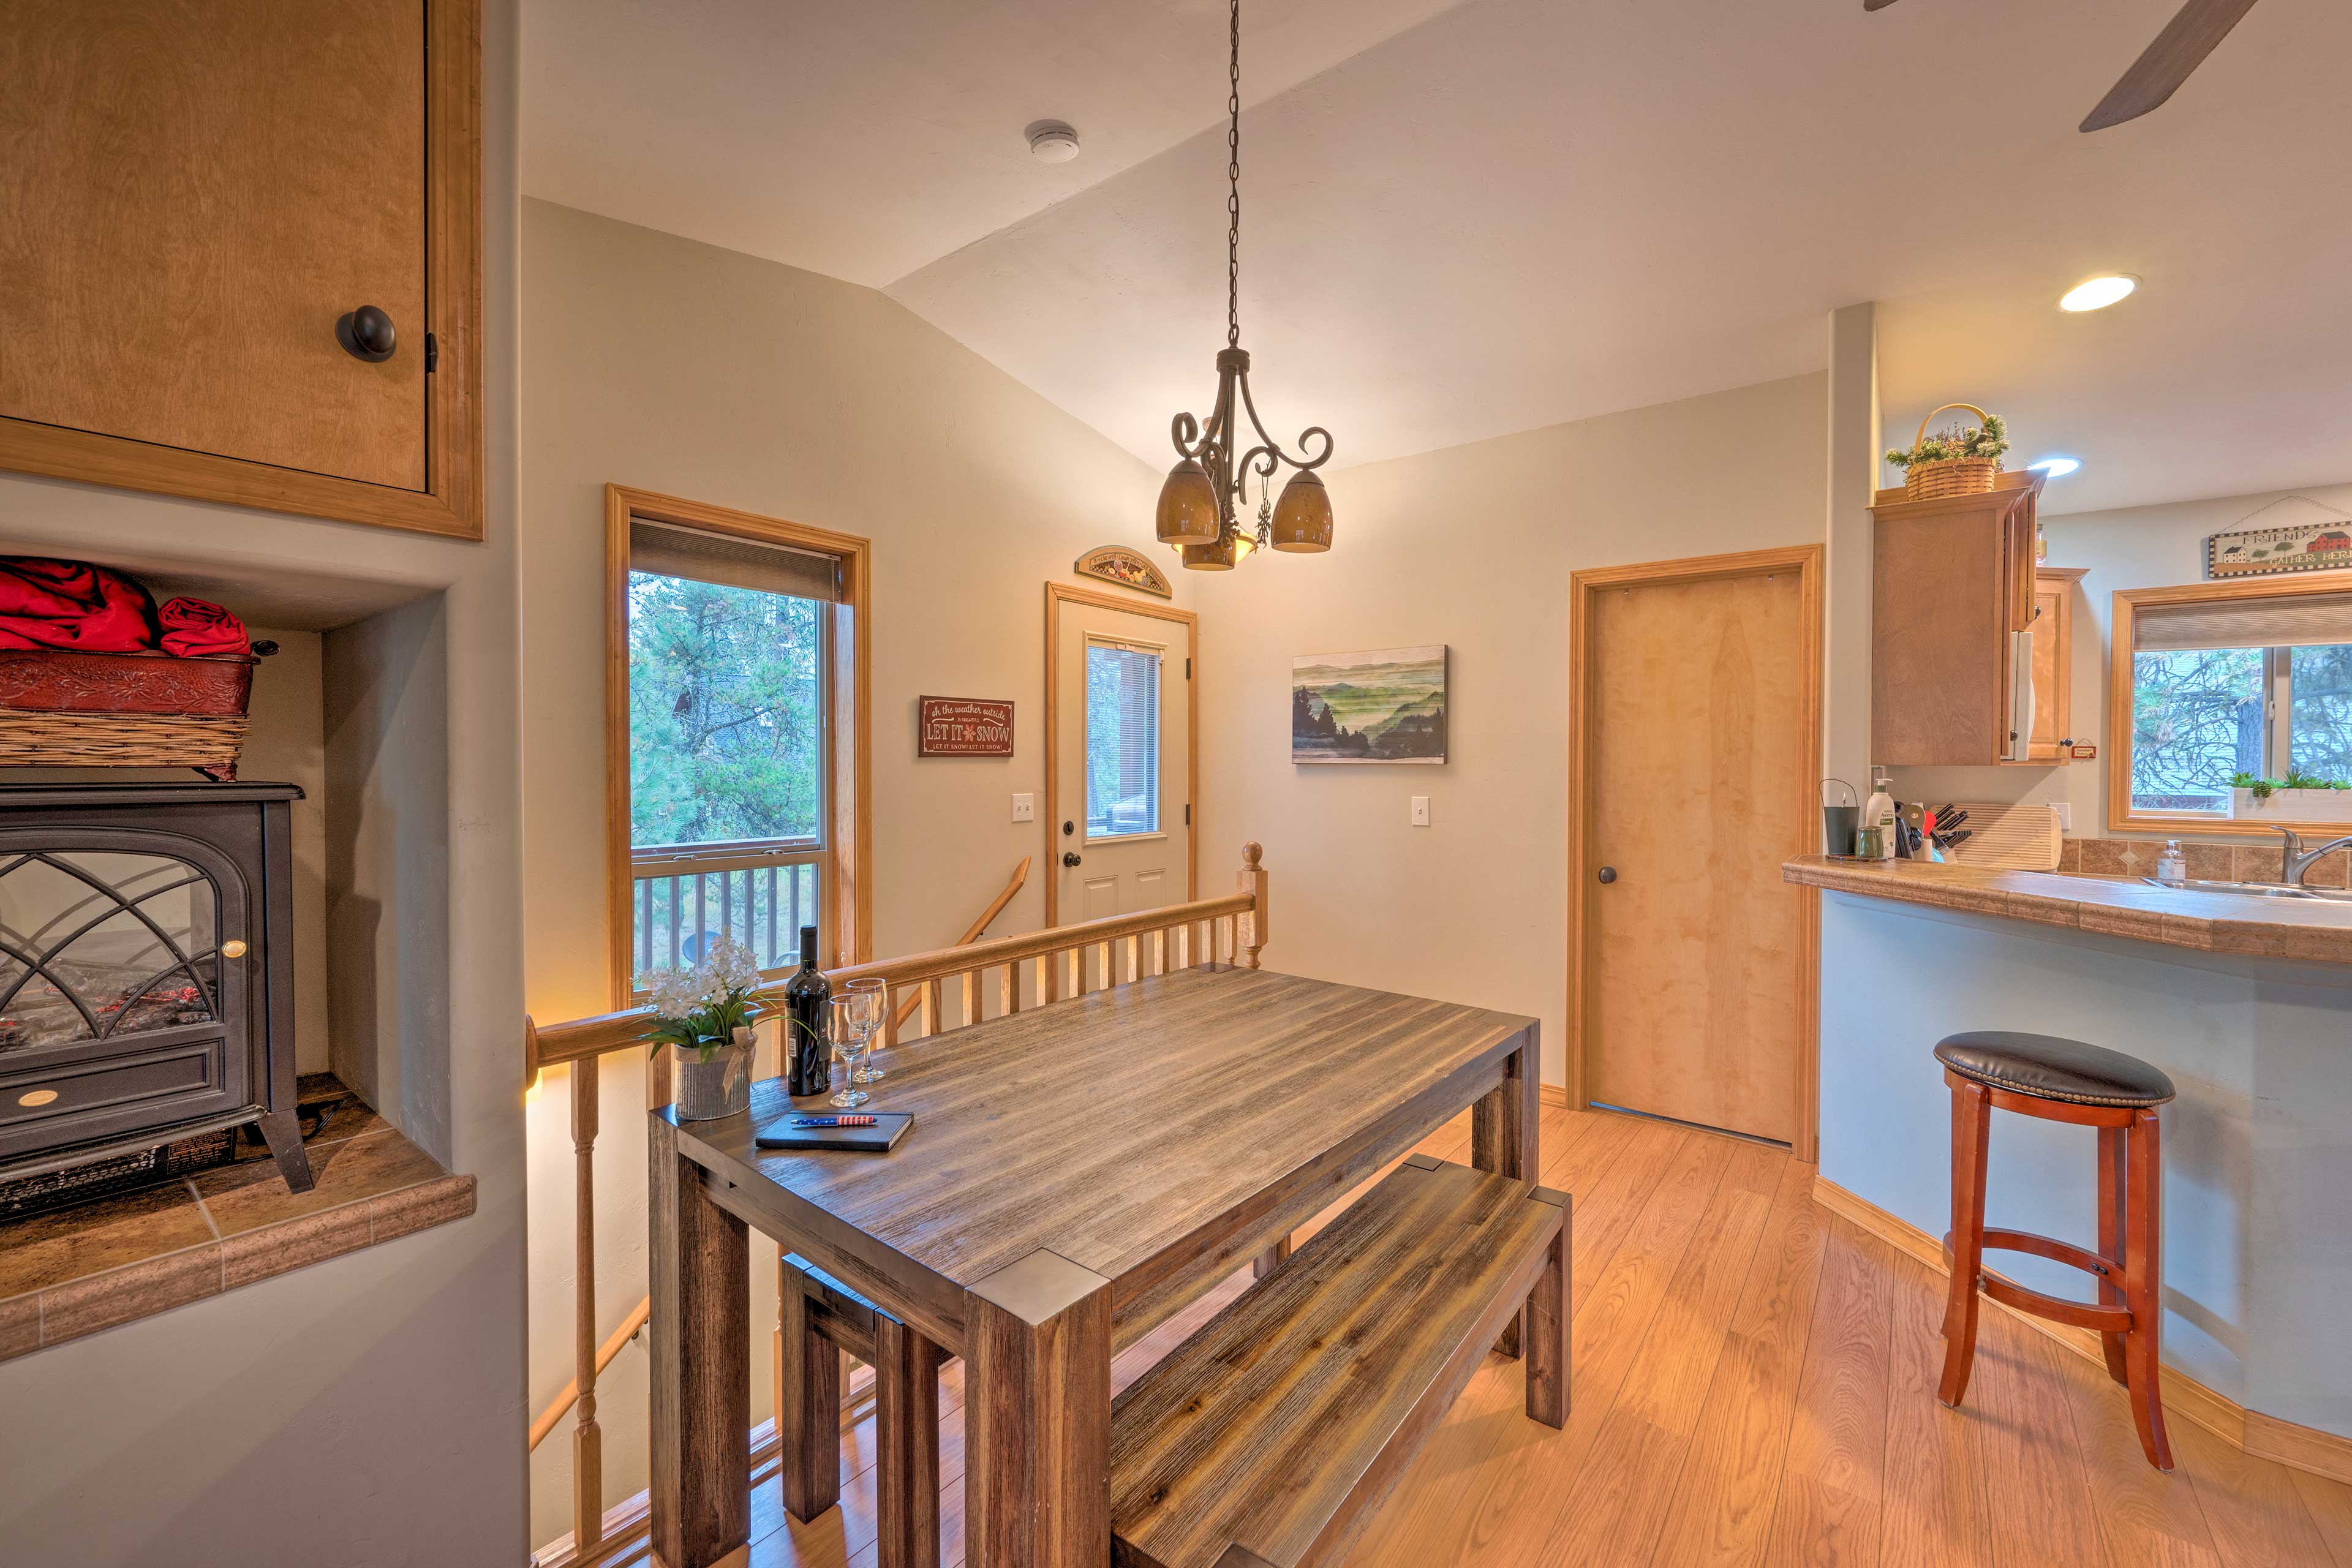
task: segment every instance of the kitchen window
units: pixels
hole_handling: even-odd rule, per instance
[[[615,586],[607,716],[615,995],[623,1005],[639,994],[635,981],[651,971],[695,965],[723,937],[751,947],[764,972],[778,974],[798,964],[800,926],[816,924],[828,964],[859,950],[863,877],[856,873],[858,775],[866,764],[857,670],[865,542],[780,521],[616,491],[609,561]]]
[[[2111,825],[2159,826],[2189,818],[2230,819],[2233,777],[2284,779],[2293,774],[2352,784],[2352,594],[2329,584],[2241,583],[2120,593],[2116,599],[2116,677],[2129,695],[2111,720]],[[2273,825],[2267,819],[2244,829],[2268,833]]]

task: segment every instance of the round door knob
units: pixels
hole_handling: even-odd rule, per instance
[[[1605,885],[1613,883],[1617,879],[1617,872],[1613,867],[1604,865],[1599,868],[1597,875],[1600,882]]]
[[[241,939],[231,939],[221,945],[220,952],[224,957],[231,959],[239,959],[245,956],[248,951],[248,944]]]
[[[1081,858],[1076,852],[1066,852],[1062,858],[1062,862],[1066,867],[1074,868],[1081,865]]]
[[[339,319],[336,325],[336,335],[342,347],[355,357],[373,363],[380,363],[393,357],[396,343],[396,330],[390,316],[377,306],[361,306]]]

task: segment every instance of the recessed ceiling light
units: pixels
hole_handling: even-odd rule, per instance
[[[2116,303],[2135,291],[2140,280],[2136,277],[2124,274],[2098,276],[2081,283],[2062,297],[2059,304],[2063,310],[2072,312],[2083,312],[2103,309]]]
[[[2051,457],[2029,465],[2029,470],[2043,472],[2049,478],[2060,478],[2075,472],[2082,466],[2080,460],[2068,457]]]
[[[1075,159],[1079,153],[1080,146],[1076,132],[1066,123],[1057,121],[1039,121],[1026,128],[1025,136],[1032,153],[1038,161],[1050,163],[1062,163]]]

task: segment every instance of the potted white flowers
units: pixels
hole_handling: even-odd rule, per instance
[[[711,944],[699,963],[690,970],[660,970],[639,977],[639,984],[648,994],[648,1005],[660,1021],[649,1037],[671,1048],[677,1118],[681,1121],[716,1119],[747,1110],[753,1052],[751,1026],[758,1013],[753,995],[763,979],[754,953],[730,938]]]

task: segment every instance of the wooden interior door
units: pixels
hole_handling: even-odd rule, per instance
[[[1192,837],[1190,794],[1190,640],[1186,625],[1111,605],[1072,600],[1059,605],[1054,653],[1056,774],[1049,824],[1056,923],[1070,923],[1183,902],[1188,897]]]
[[[1781,862],[1806,851],[1818,762],[1818,574],[1777,552],[1774,566],[1704,575],[1677,562],[1645,578],[1642,568],[1579,575],[1583,668],[1579,676],[1584,829],[1579,836],[1580,1038],[1586,1100],[1795,1144],[1804,1136],[1803,1098],[1809,1088],[1811,910],[1803,889],[1781,882]]]

